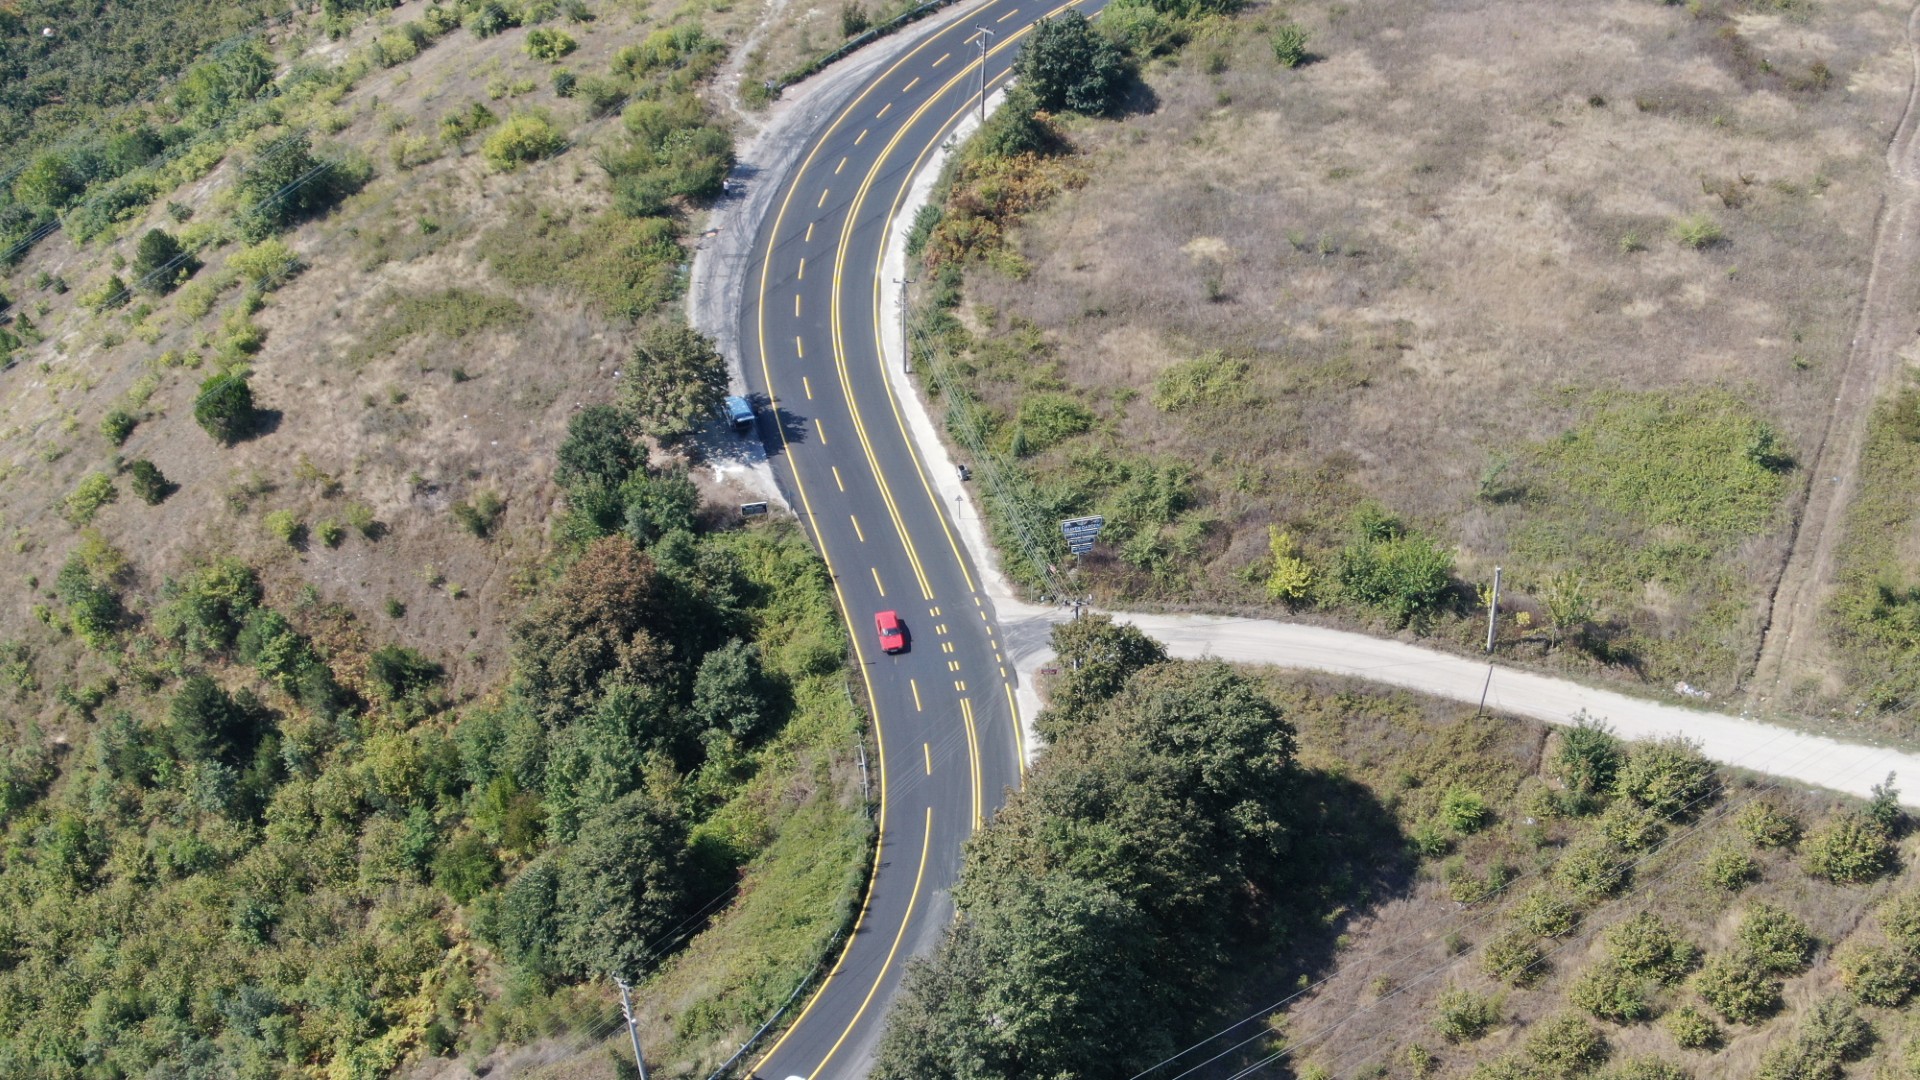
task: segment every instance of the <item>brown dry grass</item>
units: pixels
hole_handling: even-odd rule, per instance
[[[1193,570],[1173,592],[1112,569],[1097,579],[1108,597],[1252,606],[1260,595],[1243,573],[1264,555],[1269,522],[1333,545],[1347,509],[1368,496],[1458,545],[1459,576],[1481,582],[1501,563],[1523,593],[1554,568],[1516,566],[1512,542],[1538,508],[1478,497],[1488,462],[1564,431],[1578,416],[1579,390],[1728,388],[1800,449],[1816,442],[1849,341],[1885,171],[1880,155],[1906,95],[1905,12],[1853,1],[1775,12],[1752,7],[1479,3],[1438,9],[1380,0],[1253,11],[1149,73],[1157,104],[1143,115],[1073,127],[1091,180],[1032,217],[1016,242],[1032,270],[1026,281],[975,270],[967,294],[991,325],[1038,324],[1064,383],[1087,388],[1107,434],[1124,449],[1192,464],[1208,526]],[[1252,360],[1253,410],[1200,423],[1150,406],[1153,377],[1171,363],[1213,349]],[[1736,608],[1752,613],[1776,574],[1785,544],[1785,514],[1726,554]],[[1659,639],[1693,615],[1656,586],[1605,613]],[[1274,65],[1265,33],[1282,20],[1305,26],[1317,61],[1292,71]],[[1702,213],[1718,222],[1724,241],[1692,251],[1668,235],[1673,221]],[[1752,656],[1758,618],[1724,616],[1727,655]],[[1707,670],[1664,667],[1654,676],[1701,678],[1723,690],[1740,676],[1717,661]],[[1010,410],[1021,386],[987,386],[987,402]]]

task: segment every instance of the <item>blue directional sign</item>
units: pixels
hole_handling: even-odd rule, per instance
[[[1063,535],[1071,552],[1076,555],[1087,553],[1092,549],[1104,524],[1104,516],[1089,516],[1063,520],[1060,524]]]

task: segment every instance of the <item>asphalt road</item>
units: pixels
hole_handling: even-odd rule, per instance
[[[780,194],[758,228],[741,308],[738,345],[749,388],[773,403],[762,415],[761,431],[776,478],[828,563],[852,635],[879,745],[880,836],[875,873],[854,933],[820,989],[752,1071],[766,1080],[863,1076],[908,959],[934,948],[953,913],[949,897],[965,839],[994,813],[1020,778],[1024,758],[1015,703],[1015,670],[996,629],[994,606],[910,437],[882,364],[880,307],[881,259],[888,224],[914,175],[980,99],[983,61],[987,92],[1003,81],[1020,42],[1037,19],[1072,6],[1026,0],[984,0],[883,68],[844,107],[821,114],[799,166],[778,181]],[[897,610],[911,635],[909,651],[891,656],[880,651],[873,614]]]

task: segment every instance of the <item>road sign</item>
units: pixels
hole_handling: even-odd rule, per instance
[[[1076,555],[1084,554],[1092,549],[1104,524],[1104,516],[1089,516],[1063,520],[1060,524],[1061,530],[1071,552]]]

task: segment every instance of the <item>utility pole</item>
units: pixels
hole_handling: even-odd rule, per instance
[[[903,355],[903,373],[911,375],[911,350],[908,320],[908,286],[917,282],[917,279],[906,278],[902,279],[894,279],[896,285],[900,286],[899,295],[899,316],[901,324],[901,331]]]
[[[863,795],[863,803],[871,802],[868,765],[864,747],[864,737],[858,745],[859,763],[861,771]]]
[[[985,82],[986,64],[988,53],[988,39],[994,35],[994,31],[976,23],[974,27],[979,40],[979,79],[980,117],[983,124],[986,118],[986,93]]]
[[[1491,653],[1495,643],[1496,623],[1499,592],[1501,580],[1501,567],[1496,565],[1489,607],[1489,621],[1485,651]]]
[[[622,1009],[629,1033],[640,1080],[648,1080],[648,1074],[643,1058],[634,1015],[631,1004],[629,984],[623,979],[616,978],[615,981],[620,991],[622,1003]]]

